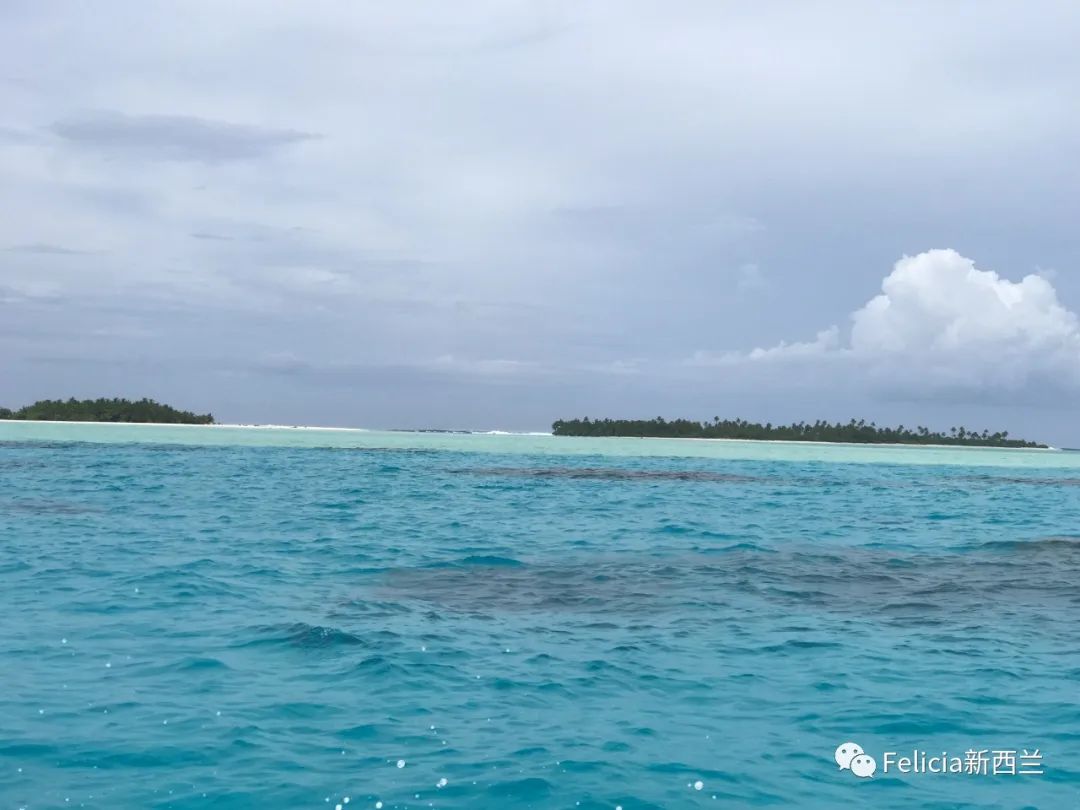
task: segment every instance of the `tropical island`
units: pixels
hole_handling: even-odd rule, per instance
[[[820,420],[812,423],[800,422],[788,425],[759,424],[740,419],[722,420],[717,416],[710,422],[679,419],[669,421],[659,417],[648,420],[606,419],[591,420],[587,417],[582,419],[558,420],[551,425],[554,436],[686,438],[855,443],[862,444],[902,444],[974,446],[1020,448],[1047,448],[1044,444],[1009,437],[1008,431],[991,432],[970,430],[963,427],[953,427],[946,433],[932,431],[925,427],[908,428],[902,425],[895,428],[881,427],[865,420],[831,423]]]
[[[0,419],[13,420],[44,421],[190,424],[204,425],[215,424],[212,414],[201,415],[176,409],[170,406],[145,398],[135,401],[118,398],[102,398],[91,400],[78,400],[71,398],[67,400],[41,400],[16,410],[0,407]]]

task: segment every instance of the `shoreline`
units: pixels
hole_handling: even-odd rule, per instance
[[[766,439],[744,439],[716,437],[677,437],[625,436],[584,437],[578,436],[563,436],[558,438],[625,439],[645,439],[669,441],[732,442],[758,444],[864,447],[883,447],[949,449],[1025,451],[1048,451],[1061,452],[1062,448],[1052,446],[1038,447],[1015,447],[990,445],[951,444],[872,442],[839,442],[804,440]]]
[[[788,445],[928,449],[959,449],[1028,452],[1063,452],[1062,448],[1052,446],[1042,447],[1012,447],[989,445],[892,443],[880,442],[838,442],[803,440],[765,439],[746,439],[715,437],[602,436],[556,436],[549,432],[520,432],[493,430],[438,431],[419,429],[379,429],[352,427],[237,423],[192,424],[188,423],[114,422],[63,420],[24,420],[0,419],[0,424],[32,424],[126,426],[261,430],[275,430],[368,433],[386,432],[423,434],[428,433],[437,433],[441,435],[522,436],[599,440],[630,439],[661,441],[732,443],[769,445]]]

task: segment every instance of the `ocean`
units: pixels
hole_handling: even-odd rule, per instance
[[[583,808],[590,810],[735,807],[1066,808],[1080,802],[1080,452],[917,448],[205,427],[0,423],[0,808]],[[895,760],[919,754],[964,760],[962,772],[901,772]],[[875,760],[876,772],[861,778],[833,758],[839,745],[853,742]]]

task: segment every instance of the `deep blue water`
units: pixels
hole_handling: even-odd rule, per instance
[[[333,808],[349,796],[348,808],[392,808],[1021,807],[1076,808],[1080,795],[1080,476],[1076,470],[603,456],[559,457],[446,451],[0,442],[0,808]],[[882,775],[862,781],[836,768],[832,751],[850,739],[878,757],[883,750],[1041,749],[1043,775]]]

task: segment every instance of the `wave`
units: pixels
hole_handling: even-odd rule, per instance
[[[605,467],[567,467],[556,468],[482,467],[450,470],[456,474],[534,478],[550,478],[627,481],[677,481],[727,483],[776,482],[776,479],[741,474],[699,470],[653,470],[625,469]]]
[[[1080,536],[1070,535],[1061,535],[1025,540],[1007,540],[989,541],[963,547],[969,550],[1002,551],[1049,552],[1080,552]]]
[[[469,566],[487,566],[510,567],[521,567],[524,563],[514,558],[495,555],[470,555],[460,560],[460,565]]]
[[[368,642],[359,636],[335,627],[329,627],[309,624],[304,621],[290,624],[259,627],[252,629],[256,637],[247,639],[234,646],[241,647],[264,645],[281,645],[310,650],[325,649],[347,646],[367,646]]]

